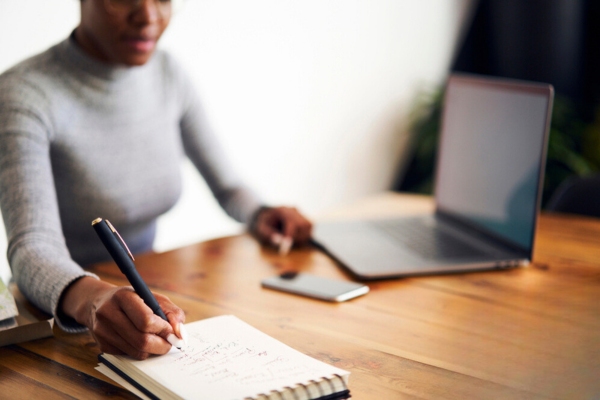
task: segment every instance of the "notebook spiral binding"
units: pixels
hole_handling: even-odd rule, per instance
[[[295,387],[285,386],[283,391],[273,391],[269,393],[263,393],[259,394],[255,397],[248,397],[243,400],[340,400],[351,399],[350,392],[343,378],[338,374],[328,377],[323,377],[318,381],[312,380],[307,384],[301,383],[297,383]]]

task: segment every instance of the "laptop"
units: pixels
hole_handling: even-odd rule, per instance
[[[315,225],[313,235],[315,243],[359,279],[369,280],[428,274],[449,273],[509,268],[529,263],[532,257],[536,220],[539,211],[554,91],[552,85],[454,73],[448,80],[444,98],[441,129],[436,165],[435,190],[435,212],[430,215],[382,220],[366,220],[320,223]]]

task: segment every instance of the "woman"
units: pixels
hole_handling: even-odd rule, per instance
[[[0,202],[7,231],[9,261],[19,288],[35,305],[53,314],[61,329],[74,333],[89,328],[102,351],[142,359],[151,354],[165,354],[172,346],[164,339],[173,332],[181,338],[180,325],[185,319],[183,311],[163,296],[156,296],[170,323],[156,316],[129,287],[115,287],[80,268],[108,257],[89,223],[98,216],[109,219],[118,229],[132,251],[138,253],[151,250],[157,217],[173,206],[180,193],[180,159],[184,152],[203,175],[222,207],[237,220],[251,224],[252,230],[262,242],[276,244],[284,241],[302,244],[310,239],[311,223],[291,207],[263,207],[255,195],[239,181],[226,162],[205,121],[200,103],[188,78],[169,55],[156,49],[156,44],[170,22],[172,6],[169,0],[81,0],[81,22],[69,38],[46,51],[17,65],[0,76]]]

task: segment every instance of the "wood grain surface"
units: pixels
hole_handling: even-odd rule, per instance
[[[371,282],[368,295],[340,304],[334,304],[261,288],[260,279],[287,271],[300,271],[347,280],[353,279],[325,255],[312,248],[295,249],[285,258],[270,248],[262,248],[248,235],[220,238],[160,254],[147,254],[136,257],[136,264],[142,276],[153,290],[167,295],[186,312],[188,322],[223,314],[233,314],[283,342],[313,357],[350,371],[350,388],[354,399],[592,399],[600,397],[600,220],[572,216],[543,214],[539,219],[534,259],[531,265],[518,269],[480,273],[429,276]],[[55,327],[55,337],[0,348],[0,398],[134,398],[95,370],[98,349],[89,334],[65,334]],[[427,212],[433,208],[431,198],[387,193],[335,210],[317,219],[379,218]],[[113,263],[95,265],[91,270],[113,284],[128,284]]]

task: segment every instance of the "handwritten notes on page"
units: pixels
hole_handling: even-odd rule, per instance
[[[324,363],[295,350],[271,337],[233,316],[220,316],[191,323],[186,325],[190,338],[187,348],[182,352],[174,348],[167,354],[141,361],[135,361],[124,357],[103,355],[112,363],[135,380],[155,393],[154,389],[166,388],[172,393],[186,399],[200,398],[205,399],[229,399],[253,397],[273,391],[282,391],[287,387],[294,387],[337,375],[347,377],[348,372]]]

